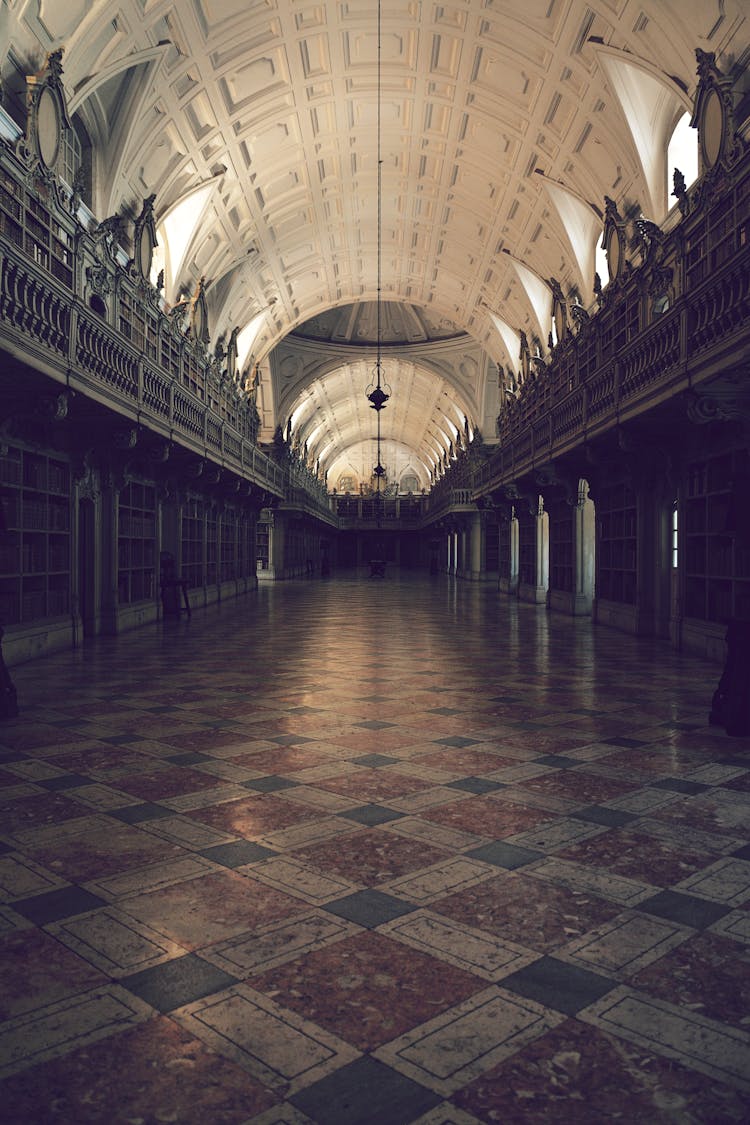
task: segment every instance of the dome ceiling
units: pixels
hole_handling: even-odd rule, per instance
[[[380,322],[380,341],[385,346],[406,345],[451,339],[465,334],[450,320],[405,302],[381,301],[379,315],[377,301],[366,300],[321,313],[300,325],[292,332],[295,337],[337,343],[343,343],[370,347],[376,344],[378,337],[378,319]]]
[[[546,347],[533,280],[556,279],[588,305],[592,298],[593,244],[600,234],[604,195],[636,203],[657,222],[669,207],[666,164],[657,153],[696,89],[695,47],[715,51],[722,65],[748,54],[747,4],[736,0],[384,0],[382,11],[382,299],[388,303],[384,327],[410,374],[397,393],[422,394],[412,347],[449,347],[467,337],[487,361],[472,357],[471,373],[451,381],[450,371],[428,364],[435,386],[460,396],[487,440],[498,403],[494,363],[518,365],[513,342],[520,329]],[[133,216],[152,192],[159,222],[188,198],[190,221],[173,222],[185,244],[169,248],[168,301],[205,277],[214,339],[244,327],[248,361],[260,361],[264,432],[287,420],[293,402],[273,360],[274,349],[292,333],[299,344],[343,341],[350,349],[372,339],[377,270],[377,10],[374,0],[20,0],[3,10],[2,86],[6,105],[20,118],[23,98],[18,59],[30,73],[42,66],[46,51],[64,45],[64,80],[76,124],[86,130],[94,148],[92,209],[101,218],[120,210]],[[325,397],[333,404],[329,425],[352,445],[369,439],[357,406],[342,403],[338,382]],[[422,440],[418,426],[406,427],[403,440],[418,454]],[[365,384],[359,369],[347,376],[359,397]],[[310,385],[323,374],[310,370]]]

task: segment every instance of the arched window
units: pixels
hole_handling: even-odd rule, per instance
[[[679,169],[685,179],[686,186],[692,184],[698,176],[698,137],[697,130],[690,127],[690,114],[685,113],[681,117],[672,133],[667,152],[668,181],[671,186],[673,181],[674,169]]]

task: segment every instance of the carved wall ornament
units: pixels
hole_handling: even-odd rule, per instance
[[[634,233],[632,247],[640,252],[643,263],[647,266],[657,265],[662,260],[664,253],[664,234],[660,227],[641,214],[633,220]]]
[[[157,463],[164,463],[168,461],[171,451],[171,445],[168,440],[155,438],[148,446],[147,455],[150,461]]]
[[[615,283],[621,278],[626,268],[625,248],[625,221],[619,213],[617,206],[614,200],[605,195],[605,217],[602,244],[607,256],[608,271],[610,284]]]
[[[113,446],[119,450],[129,450],[136,447],[138,440],[138,428],[134,426],[130,427],[123,427],[115,430],[112,436]]]
[[[739,386],[724,386],[689,392],[687,402],[687,414],[690,421],[696,424],[703,425],[713,422],[741,422],[745,428],[750,427],[750,393]]]
[[[547,281],[552,292],[553,300],[553,320],[555,327],[555,331],[558,345],[564,341],[568,334],[569,329],[568,322],[568,306],[563,294],[562,288],[556,278],[552,277]]]
[[[584,306],[574,301],[570,306],[570,312],[571,318],[579,331],[590,322],[590,318],[588,313]]]
[[[39,396],[36,405],[37,412],[43,417],[55,421],[61,421],[67,418],[69,411],[69,395],[66,391],[59,394]]]
[[[239,333],[239,326],[235,326],[231,331],[226,348],[226,368],[227,378],[232,382],[237,381],[237,368],[238,350],[237,341]]]
[[[531,354],[527,338],[525,331],[520,330],[519,334],[520,338],[520,351],[519,356],[521,365],[520,380],[521,384],[525,383],[529,378],[531,367]]]
[[[524,503],[530,515],[538,515],[540,498],[537,489],[531,490],[521,486],[516,482],[511,482],[504,486],[503,490],[507,499],[515,504],[517,510],[520,503]]]
[[[154,211],[155,193],[144,199],[140,214],[135,221],[134,238],[134,256],[130,263],[132,272],[139,278],[148,280],[150,276],[154,249],[158,245],[157,241]]]
[[[86,279],[88,284],[89,290],[104,300],[110,296],[114,288],[114,284],[113,277],[109,269],[105,265],[101,264],[86,267]]]
[[[534,480],[543,493],[548,489],[554,488],[562,491],[564,502],[571,507],[577,507],[579,499],[579,475],[566,472],[556,465],[550,465],[535,471]]]
[[[652,270],[648,280],[648,292],[650,297],[655,300],[668,296],[670,293],[673,281],[673,268],[665,266],[661,266]]]
[[[88,500],[95,503],[101,498],[101,485],[98,473],[90,462],[85,461],[79,466],[75,466],[73,475],[77,490],[79,500]]]
[[[104,487],[117,493],[121,492],[133,479],[127,465],[116,465],[109,466],[102,471],[102,482]]]
[[[116,260],[118,250],[121,245],[127,241],[127,237],[124,217],[117,212],[101,221],[93,231],[93,236],[95,243],[95,251],[100,261],[104,261],[104,247],[112,260]]]
[[[734,105],[734,85],[732,79],[724,75],[717,67],[715,54],[697,49],[696,54],[699,82],[696,94],[694,113],[690,125],[698,129],[702,173],[706,174],[721,166],[728,169],[742,154],[742,143],[736,132]]]
[[[83,194],[86,188],[86,175],[83,166],[79,166],[74,175],[73,182],[71,186],[72,190],[69,202],[69,209],[72,215],[76,216],[83,199]]]
[[[683,216],[689,215],[690,209],[690,199],[687,190],[685,176],[679,169],[675,167],[673,173],[673,188],[672,195],[677,199],[679,210]]]
[[[62,81],[62,61],[63,47],[49,53],[42,69],[35,75],[27,76],[27,117],[26,144],[29,152],[39,163],[42,172],[52,174],[59,159],[62,149],[64,131],[71,129]]]
[[[190,303],[189,333],[192,338],[199,343],[206,346],[210,339],[208,320],[208,309],[205,294],[205,278],[201,276],[199,280]]]

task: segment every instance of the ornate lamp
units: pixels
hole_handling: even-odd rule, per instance
[[[376,433],[377,463],[373,470],[376,481],[375,508],[377,526],[380,527],[382,508],[381,483],[386,474],[381,455],[381,413],[390,397],[390,389],[385,380],[382,361],[382,323],[381,319],[382,289],[382,216],[381,91],[381,0],[378,0],[377,17],[377,279],[376,360],[372,378],[365,392],[371,408],[375,411],[377,420]]]

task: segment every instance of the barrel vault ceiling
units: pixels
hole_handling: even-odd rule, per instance
[[[133,216],[152,192],[159,223],[171,214],[188,243],[171,257],[165,297],[173,301],[205,277],[214,341],[240,326],[246,363],[260,363],[263,433],[300,416],[327,464],[370,461],[374,414],[351,401],[369,382],[368,336],[356,336],[357,306],[371,309],[377,295],[377,5],[371,0],[0,0],[4,102],[18,110],[22,76],[40,69],[47,51],[61,46],[69,107],[95,146],[93,209],[100,219],[117,211]],[[392,398],[383,414],[384,435],[405,452],[400,463],[430,466],[428,452],[465,417],[492,442],[497,401],[497,363],[516,367],[519,329],[546,349],[549,277],[589,305],[604,196],[637,204],[647,216],[661,222],[669,206],[666,169],[652,159],[695,91],[695,47],[713,51],[728,65],[748,50],[747,3],[739,0],[381,0],[382,294],[402,326],[389,347]]]

